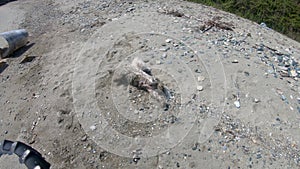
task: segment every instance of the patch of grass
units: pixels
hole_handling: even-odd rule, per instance
[[[280,32],[297,41],[300,42],[300,0],[187,0],[192,2],[201,3],[210,6],[232,13],[259,23],[263,22],[267,24],[267,26],[279,32]]]

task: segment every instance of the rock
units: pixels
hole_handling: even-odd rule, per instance
[[[81,141],[86,141],[87,139],[87,135],[84,135],[81,139]]]
[[[284,101],[288,99],[283,95],[281,95],[281,97],[282,101]]]
[[[171,47],[164,47],[166,48],[162,48],[159,50],[165,52],[171,49],[169,48]]]
[[[201,73],[201,70],[200,69],[196,69],[195,72],[197,73]]]
[[[197,86],[197,90],[200,91],[204,90],[203,89],[203,86]]]
[[[261,101],[259,99],[255,98],[254,97],[254,101],[255,103],[259,103]]]
[[[36,142],[36,139],[37,135],[35,134],[33,134],[28,141],[29,144],[32,144]]]
[[[92,131],[96,130],[97,127],[95,125],[91,125],[93,126],[90,126],[90,128]]]
[[[193,151],[197,150],[199,145],[196,143],[192,148],[192,150],[195,150]]]
[[[191,168],[195,168],[196,166],[195,162],[191,162],[190,164],[189,162],[189,167]]]
[[[131,7],[127,9],[127,12],[130,12],[135,10],[135,8],[133,7]]]
[[[138,157],[134,157],[136,158],[133,158],[133,162],[135,163],[139,163],[137,162],[142,158]]]
[[[250,76],[250,73],[246,71],[244,71],[245,76]]]
[[[86,148],[87,152],[90,152],[92,149],[91,145],[88,145]]]
[[[235,59],[235,60],[232,61],[232,63],[239,63],[239,61]]]
[[[287,71],[289,69],[286,67],[282,66],[278,66],[278,68],[284,71]]]
[[[282,70],[281,69],[280,74],[282,77],[289,77],[289,75],[288,71]]]
[[[272,74],[275,73],[274,70],[268,70],[268,72],[267,70],[268,74]]]
[[[258,159],[262,158],[262,156],[259,152],[256,156],[257,160]]]
[[[240,104],[239,100],[236,100],[234,103],[234,105],[238,108],[240,108]]]
[[[283,60],[283,56],[278,55],[277,58],[278,62],[282,62]]]
[[[261,22],[260,25],[262,28],[268,28],[266,24],[267,23]]]
[[[198,76],[198,81],[200,82],[205,80],[205,77],[203,76]]]
[[[298,75],[296,71],[297,70],[291,70],[289,73],[291,77],[296,77]]]
[[[165,39],[167,40],[164,42],[169,43],[173,40],[171,39]]]

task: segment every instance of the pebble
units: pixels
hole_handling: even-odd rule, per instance
[[[173,40],[171,39],[165,39],[167,40],[164,42],[169,43]]]
[[[281,95],[281,97],[282,101],[286,101],[288,99],[283,95]]]
[[[163,63],[159,60],[156,60],[156,64],[159,65]]]
[[[262,28],[268,28],[266,24],[267,23],[261,22],[260,25]]]
[[[133,158],[133,162],[137,164],[138,162],[141,158],[137,156]]]
[[[88,153],[89,152],[93,149],[92,148],[89,144],[86,149]]]
[[[257,55],[260,57],[261,61],[268,65],[272,67],[272,74],[274,74],[274,77],[277,77],[277,73],[282,77],[289,77],[295,79],[293,80],[298,80],[295,78],[300,77],[300,72],[297,71],[300,70],[298,62],[296,61],[292,55],[292,53],[284,53],[276,48],[273,49],[263,44],[258,44],[256,50],[257,48],[257,54],[262,54],[262,55]],[[263,50],[264,51],[266,50],[270,51],[270,54],[265,53],[263,54]]]
[[[264,51],[264,46],[265,45],[261,44],[257,47],[257,51]]]
[[[95,125],[91,125],[93,126],[90,126],[90,128],[92,131],[96,130],[96,126]]]
[[[240,102],[238,100],[234,102],[234,105],[238,108],[240,108]]]
[[[198,149],[197,145],[196,144],[193,148],[192,146],[192,150],[194,151]]]
[[[84,135],[81,139],[81,141],[86,141],[87,139],[87,135]]]
[[[204,90],[203,89],[203,86],[197,86],[197,90],[200,91]]]
[[[246,71],[244,72],[245,76],[250,76],[250,73]]]
[[[289,72],[291,77],[296,77],[298,75],[296,71],[294,70],[292,70]]]
[[[288,68],[283,66],[278,66],[279,69],[286,71],[288,70]]]
[[[268,70],[268,72],[267,70],[268,74],[272,74],[275,73],[274,70]]]
[[[259,155],[258,153],[256,158],[258,159],[262,158],[262,156],[259,152]]]
[[[196,69],[195,72],[197,73],[201,73],[201,70],[200,69]]]
[[[131,7],[127,9],[127,12],[130,12],[136,9],[133,7]]]
[[[259,103],[261,101],[259,99],[255,98],[254,97],[254,101],[255,103]]]
[[[190,164],[189,162],[189,167],[191,168],[195,168],[196,166],[195,162],[191,162]]]
[[[227,146],[225,145],[224,144],[223,148],[222,148],[224,152],[227,150]]]
[[[232,63],[239,63],[239,61],[235,59],[235,60],[232,61]]]
[[[205,79],[205,77],[203,76],[199,76],[198,79],[199,83],[200,81],[204,81]]]
[[[169,48],[171,47],[165,47],[167,48],[162,48],[159,50],[165,52],[171,49]]]

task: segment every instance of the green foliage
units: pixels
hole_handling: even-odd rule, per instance
[[[292,38],[300,42],[300,0],[188,0],[190,1],[200,3],[218,8],[225,11],[236,14],[240,16],[254,21],[258,23],[265,22],[267,26]]]

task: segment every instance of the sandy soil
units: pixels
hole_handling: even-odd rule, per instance
[[[298,43],[268,28],[230,14],[208,7],[183,1],[132,1],[80,0],[75,2],[70,0],[49,0],[43,1],[25,0],[13,2],[0,6],[0,23],[0,31],[21,28],[27,29],[30,34],[30,47],[18,51],[6,60],[9,65],[0,75],[1,80],[0,95],[0,140],[6,139],[22,141],[37,149],[52,164],[52,168],[287,168],[297,168],[300,164],[300,94],[298,66],[300,47]],[[151,70],[153,78],[157,78],[170,92],[171,99],[167,99],[159,88],[154,91],[147,92],[132,85],[128,74],[132,73],[130,66],[134,58],[140,58]],[[0,158],[1,168],[25,168],[17,164],[17,158],[4,156]],[[25,57],[34,57],[32,61],[20,64]]]
[[[1,16],[0,21],[1,24],[0,31],[3,32],[11,30],[18,29],[19,28],[19,24],[23,21],[24,17],[25,11],[22,10],[19,6],[17,2],[12,2],[9,4],[1,6],[0,13]]]

